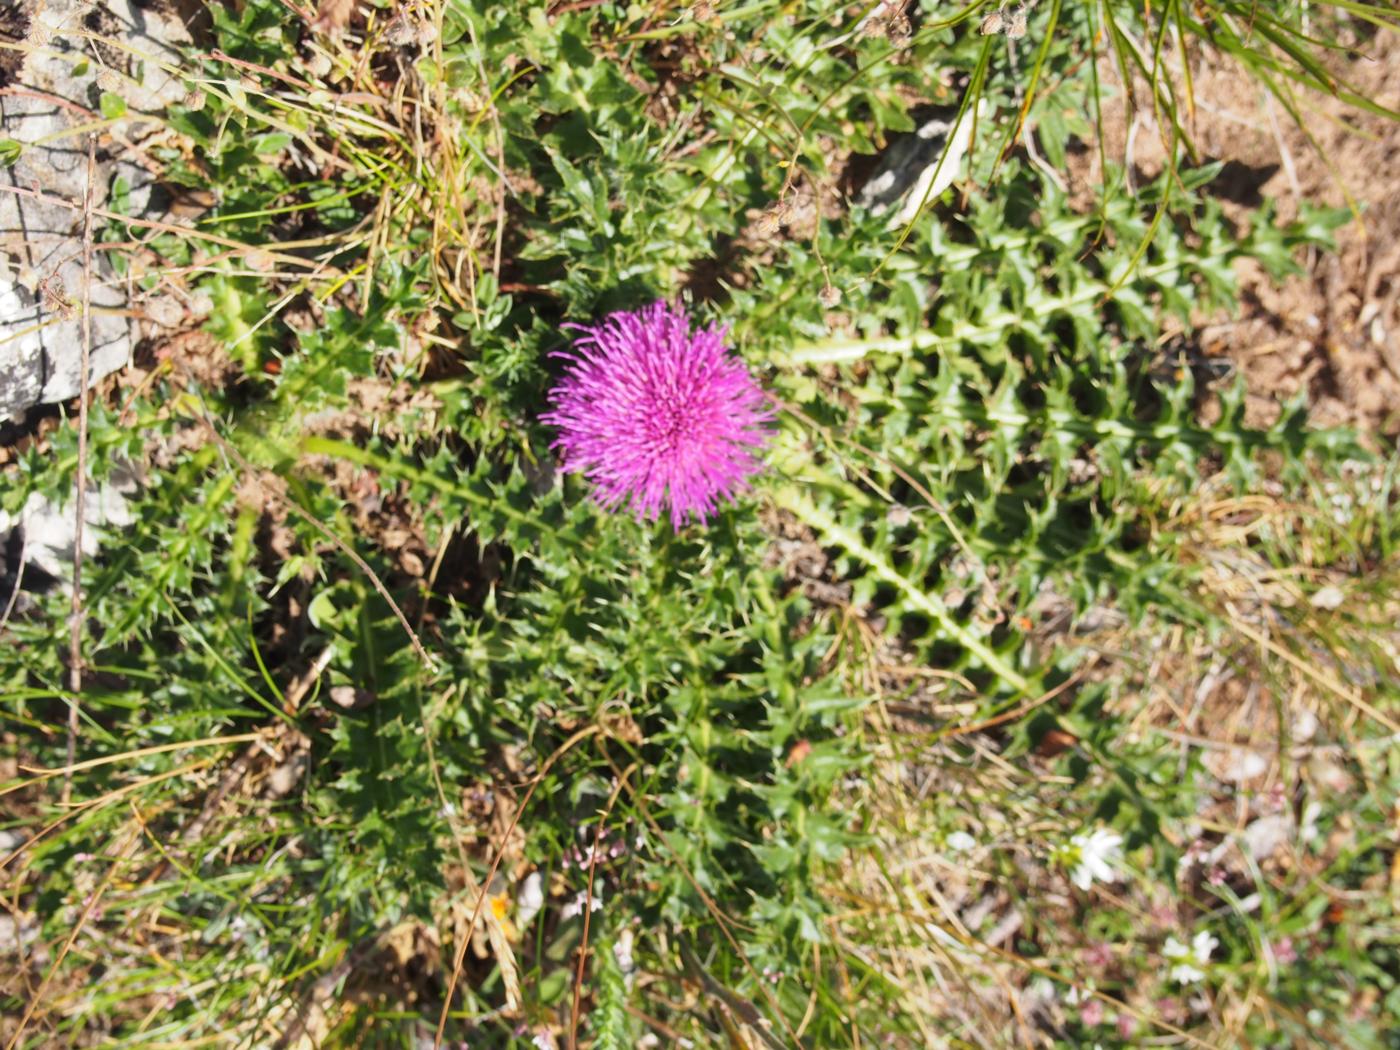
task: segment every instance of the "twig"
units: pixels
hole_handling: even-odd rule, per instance
[[[99,112],[54,94],[29,88],[12,85],[0,88],[0,96],[22,97],[36,99],[71,111],[92,119],[102,119]]]
[[[66,811],[42,827],[25,842],[0,858],[0,871],[4,870],[13,861],[31,849],[52,832],[74,818],[99,809],[131,793],[167,780],[188,775],[212,765],[215,759],[211,757],[194,761],[183,766],[136,781],[89,800],[72,804]],[[21,871],[28,867],[32,861],[32,857],[22,866]]]
[[[20,522],[15,525],[20,529],[21,545],[13,589],[5,607],[3,614],[0,614],[0,632],[3,632],[16,605],[22,585],[25,565],[28,551],[28,535]]]
[[[287,691],[284,702],[284,708],[290,714],[295,714],[301,701],[312,686],[329,665],[335,654],[334,646],[327,646],[303,675],[293,680]]]
[[[468,926],[460,938],[454,954],[453,968],[444,998],[433,1043],[433,1050],[440,1050],[455,991],[462,974],[466,950],[471,941],[488,895],[488,889],[504,857],[509,840],[535,791],[542,782],[556,761],[584,739],[601,731],[602,727],[595,723],[575,732],[567,739],[547,758],[530,783],[501,839],[500,845],[481,885]]]
[[[1258,645],[1286,661],[1297,670],[1333,694],[1352,705],[1393,732],[1400,733],[1400,725],[1363,698],[1358,690],[1352,689],[1337,681],[1335,677],[1317,668],[1246,624],[1241,616],[1227,602],[1227,608],[1232,616],[1230,627]]]
[[[12,193],[48,204],[73,210],[81,210],[94,217],[123,223],[129,226],[150,229],[160,232],[186,236],[231,249],[243,254],[260,253],[268,259],[313,269],[322,266],[316,260],[290,255],[283,251],[272,251],[186,226],[159,221],[131,217],[94,207],[90,209],[61,197],[20,186],[0,185],[0,191]],[[328,242],[326,237],[307,240],[279,242],[281,248],[316,246]],[[339,274],[339,270],[331,269],[330,274]]]
[[[44,995],[67,955],[99,904],[101,898],[121,865],[128,857],[137,836],[137,832],[134,828],[119,848],[111,866],[101,881],[89,897],[62,948],[58,953],[21,1018],[10,1041],[6,1045],[6,1050],[12,1050],[20,1044],[25,1029],[41,1003]]]
[[[659,1019],[646,1013],[629,1003],[623,1003],[624,1011],[640,1020],[671,1041],[671,1046],[685,1046],[685,1038],[678,1031]]]
[[[37,775],[35,780],[21,782],[0,790],[0,796],[54,776],[93,768],[121,761],[181,750],[195,749],[210,746],[220,746],[253,741],[261,735],[258,731],[224,737],[213,737],[187,741],[181,741],[142,748],[119,754],[90,759],[72,766],[53,768],[32,767],[22,764],[18,766],[19,770]]]
[[[291,76],[267,66],[234,58],[219,49],[215,49],[209,54],[212,59],[234,66],[270,76],[290,85],[308,92],[316,90],[315,86],[302,79]]]
[[[316,11],[312,9],[294,3],[289,0],[281,0],[283,6],[309,23],[313,22],[316,17]]]
[[[1303,195],[1293,158],[1277,121],[1273,94],[1264,92],[1263,106],[1273,136],[1276,142],[1282,164],[1295,199],[1301,201]]]
[[[241,782],[259,753],[267,748],[266,733],[252,734],[253,740],[231,763],[212,792],[206,797],[198,815],[180,831],[178,838],[182,845],[191,846],[202,839],[225,798]],[[166,854],[146,879],[149,885],[160,880],[171,865],[171,858]],[[293,744],[307,745],[306,736],[292,729],[291,733]],[[287,727],[283,724],[275,727],[274,731],[285,737],[288,733]]]
[[[626,782],[636,767],[635,761],[623,771],[598,819],[590,859],[583,911],[583,926],[571,1007],[568,1050],[578,1050],[577,1032],[581,1013],[581,997],[589,945],[589,937],[594,896],[593,888],[605,825]]]
[[[1063,682],[1034,699],[1014,708],[975,724],[951,727],[935,735],[932,740],[937,741],[952,737],[962,736],[981,732],[1020,717],[1043,705],[1080,681],[1098,664],[1099,658],[1098,654],[1091,654],[1088,660],[1068,678]]]
[[[690,871],[664,831],[652,816],[641,796],[633,789],[632,797],[644,822],[653,836],[667,848],[672,861],[710,913],[716,925],[767,1003],[778,1024],[782,1027],[795,1048],[802,1045],[777,1000],[746,955],[731,931],[731,925],[752,929],[723,912]],[[735,997],[704,970],[703,966],[697,966],[698,975],[714,995],[742,1017],[754,1008]],[[782,1044],[777,1042],[757,1016],[754,1029],[762,1041],[781,1050]],[[604,747],[603,756],[620,780],[622,772]],[[682,940],[678,944],[684,957],[690,952],[687,945]]]
[[[710,992],[719,1008],[718,1016],[730,1036],[731,1045],[744,1045],[741,1034],[737,1028],[728,1023],[724,1011],[739,1019],[771,1050],[788,1050],[767,1029],[762,1016],[755,1006],[741,999],[709,973],[691,947],[682,939],[678,939],[677,944],[684,964],[689,974],[694,977]],[[764,990],[771,1003],[773,997]],[[794,1039],[794,1046],[802,1045]],[[792,1029],[788,1028],[789,1034],[794,1035]]]
[[[91,281],[93,242],[92,225],[96,172],[95,137],[88,135],[87,181],[83,209],[83,276],[81,321],[82,333],[79,381],[79,420],[73,561],[69,625],[69,687],[72,695],[69,703],[66,754],[68,768],[74,764],[79,723],[79,707],[82,684],[82,636],[83,614],[81,590],[85,512],[90,365],[92,334],[91,311]],[[60,802],[67,805],[71,794],[71,773],[65,773]]]

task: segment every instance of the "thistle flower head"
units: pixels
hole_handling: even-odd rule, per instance
[[[638,519],[655,520],[665,509],[676,531],[689,519],[703,522],[748,485],[748,478],[760,468],[758,454],[769,439],[765,425],[772,415],[767,399],[741,360],[726,348],[724,327],[694,328],[683,308],[659,302],[639,310],[612,313],[595,326],[580,326],[572,350],[558,354],[567,361],[565,373],[550,394],[551,409],[541,419],[560,431],[553,446],[561,451],[565,470],[583,473],[593,487],[595,498],[606,507],[627,506]]]

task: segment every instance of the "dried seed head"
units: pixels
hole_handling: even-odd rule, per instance
[[[1027,33],[1027,17],[1024,9],[1018,8],[1010,17],[1006,27],[1006,35],[1012,39],[1019,39],[1025,37]]]
[[[754,231],[758,236],[766,238],[774,236],[786,225],[792,220],[793,208],[791,203],[787,198],[782,198],[770,205],[754,225]]]
[[[713,21],[716,16],[715,6],[708,0],[698,0],[690,7],[690,13],[691,17],[694,21],[703,23]]]
[[[862,34],[871,38],[888,37],[893,42],[907,41],[909,34],[909,22],[904,13],[902,0],[884,0],[864,21],[861,25]]]
[[[896,47],[906,46],[912,38],[912,28],[909,18],[901,11],[892,15],[888,20],[887,31],[888,40]]]
[[[391,45],[397,47],[405,47],[417,42],[419,34],[419,29],[405,13],[399,13],[389,22],[384,31],[384,38]]]
[[[485,109],[486,101],[472,88],[465,86],[452,91],[450,97],[467,112],[475,113]]]
[[[987,15],[982,21],[979,28],[982,35],[990,35],[997,34],[1003,31],[1006,23],[1002,11],[998,10]]]
[[[836,306],[840,303],[842,296],[840,290],[828,282],[825,285],[818,294],[818,300],[824,308],[832,308]]]
[[[194,88],[186,93],[183,100],[183,105],[188,109],[192,111],[199,111],[203,109],[206,103],[206,94],[202,89]]]
[[[755,223],[753,229],[757,237],[768,238],[777,234],[781,228],[781,224],[772,209],[768,209]]]
[[[75,314],[72,300],[67,295],[60,278],[56,272],[39,283],[38,290],[41,295],[44,308],[49,311],[55,313],[64,321],[71,320]]]

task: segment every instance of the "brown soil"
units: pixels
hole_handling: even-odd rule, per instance
[[[1240,263],[1241,299],[1239,315],[1204,327],[1198,335],[1205,353],[1225,358],[1246,382],[1248,419],[1258,425],[1273,421],[1285,401],[1304,393],[1315,426],[1347,425],[1391,438],[1400,430],[1400,122],[1360,111],[1341,99],[1305,91],[1296,95],[1305,127],[1299,128],[1282,105],[1236,65],[1211,54],[1199,54],[1193,65],[1195,115],[1188,123],[1201,158],[1226,161],[1226,169],[1212,187],[1234,219],[1264,201],[1273,201],[1283,222],[1296,218],[1303,199],[1340,208],[1354,204],[1361,217],[1336,232],[1337,254],[1314,252],[1301,261],[1307,271],[1277,286],[1255,263]],[[1105,135],[1109,156],[1128,163],[1141,181],[1161,171],[1163,150],[1143,86],[1135,133],[1121,98],[1105,99]],[[1382,33],[1333,65],[1358,95],[1394,109],[1400,107],[1400,83],[1392,73],[1400,64],[1400,36]],[[1082,193],[1099,181],[1097,150],[1091,150],[1073,188]]]

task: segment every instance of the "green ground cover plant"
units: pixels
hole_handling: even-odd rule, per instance
[[[227,1046],[1398,1046],[1396,456],[1380,439],[1310,425],[1302,402],[1259,426],[1193,338],[1201,324],[1239,309],[1237,262],[1254,260],[1281,281],[1357,215],[1306,202],[1285,222],[1270,202],[1228,209],[1214,190],[1223,167],[1194,138],[1192,63],[1203,52],[1239,65],[1300,121],[1314,92],[1391,116],[1338,70],[1394,24],[1394,11],[1373,3],[993,5],[325,3],[315,12],[272,0],[214,4],[179,70],[188,91],[148,148],[167,184],[208,203],[187,235],[111,220],[99,234],[136,288],[203,297],[205,314],[150,342],[125,380],[94,399],[83,436],[72,413],[1,468],[0,507],[131,476],[131,524],[108,532],[81,577],[81,689],[72,689],[68,588],[33,586],[0,630],[0,720],[6,740],[4,898],[16,949],[0,962],[6,1045]],[[576,326],[665,299],[717,324],[773,401],[764,470],[704,525],[646,521],[599,505],[560,459],[543,415]],[[921,126],[933,106],[975,122],[964,170],[901,224],[857,202],[877,154]],[[1168,163],[1146,177],[1107,152],[1102,100],[1120,92],[1152,119]]]

